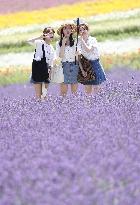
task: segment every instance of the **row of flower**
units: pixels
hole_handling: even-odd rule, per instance
[[[5,14],[10,13],[22,11],[28,11],[39,10],[45,8],[49,8],[64,4],[64,3],[67,4],[71,4],[76,2],[74,1],[78,2],[81,2],[81,0],[63,0],[65,1],[59,0],[52,0],[54,1],[46,0],[40,0],[34,1],[34,4],[32,0],[3,0],[1,1],[0,12],[1,14]]]
[[[119,55],[112,54],[108,54],[101,56],[101,60],[104,68],[106,71],[111,69],[114,67],[127,67],[139,70],[140,68],[140,60],[139,62],[140,48],[137,52],[131,53],[127,53],[125,52]],[[27,67],[20,65],[22,66],[14,66],[4,67],[0,68],[0,85],[4,85],[17,83],[21,83],[29,81],[29,77],[31,72],[31,66],[25,66]]]
[[[137,19],[140,15],[140,8],[135,8],[137,9],[132,9],[125,11],[121,11],[111,12],[104,14],[99,14],[95,16],[86,17],[86,16],[84,17],[87,23],[88,22],[89,24],[98,23],[102,23],[104,21],[116,21],[120,20],[120,21],[129,19],[133,18]],[[35,24],[20,26],[16,27],[12,27],[3,29],[0,30],[0,36],[3,37],[10,35],[14,35],[18,33],[20,33],[20,36],[24,34],[24,33],[33,32],[37,31],[41,29],[41,30],[47,25],[43,23],[44,24]],[[56,21],[52,23],[47,23],[48,26],[58,27],[60,25],[61,21]],[[11,39],[10,37],[9,41]],[[12,40],[13,42],[13,39]]]
[[[109,0],[111,1],[104,0],[106,1],[86,2],[76,3],[72,5],[62,5],[60,6],[47,9],[33,11],[31,12],[18,12],[13,14],[1,15],[0,16],[0,29],[4,28],[18,26],[36,24],[48,23],[53,22],[57,20],[63,20],[67,19],[76,18],[77,16],[81,17],[86,16],[91,16],[99,14],[102,14],[115,11],[122,11],[131,9],[138,8],[140,7],[140,0],[135,1],[127,0],[124,1],[120,0]]]

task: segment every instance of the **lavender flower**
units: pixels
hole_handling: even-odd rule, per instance
[[[139,71],[130,71],[126,69],[124,70],[114,70],[107,74],[108,80],[103,86],[101,91],[97,94],[89,96],[84,95],[83,88],[81,85],[77,97],[69,95],[64,99],[54,94],[59,90],[57,86],[50,86],[48,101],[42,102],[37,102],[33,97],[33,89],[28,85],[15,85],[4,88],[0,88],[0,188],[0,205],[94,205],[140,205],[140,179],[139,175],[140,171],[140,157],[139,153],[140,147],[140,131],[139,127],[140,123],[140,101],[139,88],[140,86]]]

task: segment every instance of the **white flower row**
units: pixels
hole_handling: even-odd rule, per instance
[[[111,13],[96,15],[97,16],[92,16],[87,19],[89,19],[88,22],[91,23],[89,22],[94,20],[95,22],[109,20],[113,20],[126,19],[130,17],[138,16],[139,15],[140,17],[140,8],[136,9],[132,9],[127,11],[125,11],[111,12]]]
[[[93,16],[84,19],[90,23],[92,20],[92,22],[96,22],[100,21],[109,20],[122,19],[132,17],[139,15],[140,17],[140,9],[131,9],[133,10],[125,11],[115,12],[104,14]],[[33,32],[40,29],[41,31],[44,27],[49,26],[58,27],[60,24],[64,22],[65,21],[55,21],[55,22],[48,24],[37,24],[25,26],[11,27],[13,28],[1,29],[0,32],[0,36],[7,35],[15,34],[18,33],[22,33]]]
[[[138,51],[139,48],[140,50],[140,38],[128,38],[128,39],[117,41],[109,41],[101,42],[99,43],[100,51],[102,55],[107,54],[120,54],[129,52],[133,52]],[[31,52],[26,52],[24,53],[12,53],[1,55],[0,56],[1,61],[0,62],[0,68],[2,68],[15,65],[17,66],[18,65],[31,66],[33,55],[33,53]]]

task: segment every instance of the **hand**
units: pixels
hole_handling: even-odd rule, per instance
[[[81,37],[81,43],[84,44],[85,44],[85,39],[84,41],[83,37]]]
[[[87,72],[83,71],[82,73],[84,77],[87,77]]]
[[[77,56],[81,55],[81,51],[76,51],[75,54]]]
[[[54,60],[54,65],[57,66],[61,64],[61,58],[59,57]]]
[[[48,70],[49,74],[49,78],[51,81],[51,69]]]
[[[62,42],[63,45],[65,45],[67,40],[67,38],[65,37],[63,37]]]
[[[49,74],[51,70],[51,66],[48,66],[48,72]]]
[[[40,34],[39,39],[43,39],[43,35],[41,35]]]

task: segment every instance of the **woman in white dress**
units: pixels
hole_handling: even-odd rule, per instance
[[[76,94],[78,87],[78,83],[77,79],[78,73],[78,66],[75,62],[76,50],[76,44],[74,41],[73,37],[73,33],[76,32],[76,28],[74,24],[70,22],[62,24],[57,31],[58,35],[60,36],[60,40],[57,42],[56,43],[56,54],[61,58],[63,70],[64,77],[64,81],[60,86],[61,94],[62,96],[66,96],[68,89],[68,85],[72,86],[71,87],[71,92],[74,94]]]
[[[43,57],[43,53],[44,51],[46,62],[46,71],[43,73],[39,73],[43,71],[41,69],[36,72],[36,78],[34,79],[32,74],[30,81],[30,82],[34,84],[35,91],[36,95],[37,98],[41,99],[42,94],[43,94],[45,98],[45,96],[47,93],[48,86],[50,82],[50,78],[51,68],[53,66],[53,62],[55,57],[55,54],[53,46],[52,47],[51,42],[54,37],[54,33],[55,33],[54,29],[50,27],[46,27],[43,31],[43,35],[42,35],[39,37],[28,40],[28,43],[33,44],[35,44],[36,50],[35,48],[34,59],[36,61],[41,61],[41,60]],[[44,94],[42,90],[42,85],[44,83],[45,85],[45,87]],[[39,77],[42,76],[41,78]]]

